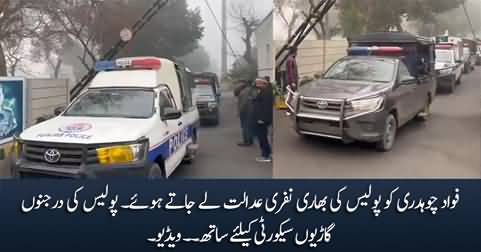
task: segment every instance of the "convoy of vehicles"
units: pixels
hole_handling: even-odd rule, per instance
[[[414,36],[408,33],[373,33],[364,35],[350,41],[349,56],[343,58],[333,64],[321,78],[309,82],[300,87],[298,91],[294,92],[290,90],[286,100],[297,132],[301,135],[310,135],[341,140],[347,143],[354,141],[363,141],[375,143],[377,148],[381,151],[389,151],[393,147],[398,129],[417,116],[424,119],[428,118],[430,111],[430,106],[435,96],[435,73],[434,64],[435,42],[431,39]]]
[[[202,121],[211,123],[218,126],[220,119],[220,111],[219,111],[221,91],[219,82],[216,74],[212,73],[193,73],[194,95],[196,100],[196,104]]]
[[[86,89],[63,110],[57,110],[59,114],[55,118],[36,125],[24,131],[15,141],[15,152],[13,166],[13,173],[20,177],[39,176],[46,176],[78,178],[111,175],[130,176],[135,175],[146,176],[154,178],[169,177],[183,160],[192,160],[195,156],[198,146],[197,138],[199,115],[191,94],[191,83],[189,83],[187,69],[167,59],[151,57],[128,58],[96,63],[99,72]]]

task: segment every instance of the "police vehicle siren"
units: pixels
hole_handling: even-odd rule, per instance
[[[373,56],[393,55],[402,53],[404,51],[403,48],[399,47],[391,46],[354,46],[347,49],[348,53],[348,54],[352,56],[368,56],[375,55]]]
[[[125,69],[142,69],[157,70],[161,68],[161,60],[153,58],[133,59],[123,58],[125,59],[119,59],[115,61],[100,61],[96,63],[95,68],[97,72],[106,71],[118,70]]]

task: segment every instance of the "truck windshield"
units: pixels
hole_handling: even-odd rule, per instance
[[[395,67],[394,60],[388,59],[369,59],[365,58],[361,59],[352,58],[348,58],[340,61],[330,68],[328,72],[323,76],[327,79],[344,80],[360,81],[381,82],[391,82],[394,78]]]
[[[130,90],[108,89],[103,89],[101,90],[90,90],[74,102],[64,114],[64,116],[100,117],[131,118],[150,118],[154,113],[154,91],[142,90]]]
[[[453,58],[453,51],[449,50],[436,50],[436,62],[445,63],[451,63]]]
[[[214,91],[212,86],[208,85],[196,85],[195,90],[194,92],[196,96],[210,96],[208,97],[214,96]]]

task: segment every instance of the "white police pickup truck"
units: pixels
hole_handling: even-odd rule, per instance
[[[192,96],[187,69],[169,60],[151,57],[139,57],[100,62],[96,64],[98,73],[85,91],[81,94],[55,118],[36,125],[22,132],[16,140],[13,168],[14,174],[20,177],[48,177],[91,178],[116,175],[125,176],[169,177],[184,160],[192,160],[195,156],[197,148],[199,115]]]

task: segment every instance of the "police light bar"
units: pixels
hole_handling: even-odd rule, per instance
[[[348,53],[351,55],[356,56],[360,56],[379,55],[385,55],[402,53],[403,52],[403,48],[399,47],[385,46],[380,47],[376,46],[373,46],[369,47],[352,47],[348,49]]]
[[[161,62],[159,59],[149,58],[143,59],[119,59],[115,61],[100,61],[96,63],[95,67],[96,71],[109,71],[123,69],[148,69],[157,70],[161,68]]]
[[[453,45],[451,44],[437,44],[436,47],[436,49],[452,49]]]

